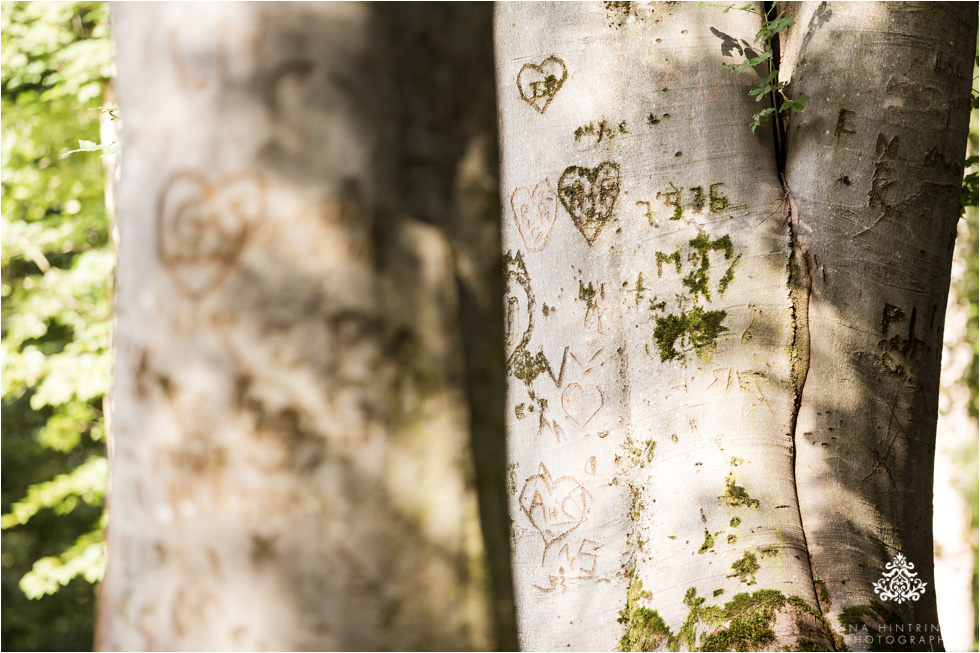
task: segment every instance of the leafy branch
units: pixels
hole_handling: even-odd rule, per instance
[[[755,36],[754,43],[762,48],[762,54],[755,53],[750,47],[740,48],[745,60],[737,64],[723,64],[723,68],[738,74],[765,64],[766,72],[758,84],[750,89],[749,94],[758,102],[768,97],[771,106],[755,114],[750,126],[753,133],[766,120],[790,110],[796,113],[801,112],[809,98],[806,94],[800,94],[794,99],[785,97],[782,92],[786,82],[778,81],[779,71],[775,61],[772,41],[776,36],[795,24],[795,20],[781,11],[770,19],[774,7],[763,11],[751,3],[740,6],[733,4],[698,2],[698,6],[721,8],[724,14],[733,9],[757,15],[762,19],[762,26]],[[747,46],[748,42],[742,41]]]
[[[61,155],[62,159],[66,158],[72,154],[80,152],[101,152],[100,158],[104,158],[120,151],[123,144],[119,139],[106,143],[96,143],[92,141],[84,140],[79,140],[79,148],[77,149],[68,151]],[[108,115],[110,120],[119,120],[118,107],[99,107],[99,111],[103,114]]]

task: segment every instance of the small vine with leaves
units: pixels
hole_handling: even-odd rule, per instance
[[[712,7],[721,8],[724,14],[733,9],[757,15],[762,19],[762,26],[755,36],[754,43],[762,48],[762,53],[757,55],[749,47],[743,50],[745,60],[737,64],[723,64],[723,68],[738,74],[765,63],[766,71],[764,75],[760,73],[760,82],[750,89],[749,93],[758,103],[767,97],[770,101],[770,106],[755,114],[750,126],[753,133],[766,119],[772,119],[786,111],[801,112],[810,97],[801,93],[794,99],[784,96],[782,92],[786,82],[779,82],[778,57],[774,52],[773,41],[777,35],[795,24],[795,20],[781,11],[773,17],[775,7],[774,3],[762,11],[752,3],[741,5],[706,2],[698,2],[699,7]]]

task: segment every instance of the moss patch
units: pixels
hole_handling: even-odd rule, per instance
[[[595,306],[595,301],[596,291],[591,282],[587,286],[580,281],[579,282],[579,299],[585,301],[588,307],[591,308]]]
[[[642,590],[642,580],[634,579],[628,591],[626,608],[619,613],[618,622],[626,625],[626,631],[620,640],[619,651],[653,651],[662,650],[672,637],[672,633],[660,615],[654,610],[638,604],[641,599],[651,599],[651,594]]]
[[[726,491],[722,498],[732,507],[736,507],[743,506],[751,508],[758,508],[760,504],[758,500],[751,498],[744,487],[736,485],[735,481],[734,474],[730,474],[726,479]]]
[[[754,553],[746,551],[742,558],[733,563],[730,568],[735,572],[728,577],[737,577],[740,581],[745,583],[750,586],[756,584],[755,574],[761,568]]]
[[[659,251],[655,253],[658,274],[658,278],[662,276],[662,272],[663,264],[673,262],[677,273],[681,273],[682,269],[682,264],[679,247],[673,253],[669,254]]]
[[[726,626],[706,635],[700,643],[700,650],[711,651],[740,651],[757,650],[774,641],[775,635],[772,626],[775,620],[775,612],[784,605],[785,599],[780,591],[763,589],[751,594],[743,593],[737,594],[723,609]]]
[[[707,530],[705,530],[705,538],[703,543],[698,551],[699,554],[702,554],[708,551],[710,548],[714,546],[714,538],[712,534]]]
[[[734,271],[737,264],[741,257],[742,256],[738,255],[719,281],[718,289],[720,294],[724,294],[730,284],[734,279]]]
[[[741,519],[737,516],[732,518],[730,522],[730,526],[733,528],[737,528],[741,523]]]
[[[825,582],[821,580],[815,580],[814,584],[821,609],[826,612],[831,605],[831,601],[827,587]]]
[[[779,590],[764,589],[751,593],[739,593],[722,606],[707,606],[705,598],[698,597],[695,588],[688,588],[683,601],[689,611],[686,620],[675,635],[656,611],[639,604],[641,600],[649,600],[652,594],[643,591],[639,580],[634,580],[629,589],[626,609],[620,612],[619,622],[627,625],[626,632],[620,641],[619,651],[681,650],[682,644],[687,651],[742,651],[759,650],[775,641],[774,627],[777,610],[791,607],[798,616],[817,612],[797,596],[785,597]],[[820,621],[816,627],[802,623],[798,617],[799,636],[796,643],[796,650],[827,650],[832,633],[825,621]],[[713,597],[719,597],[724,591],[719,589],[712,592]]]
[[[661,362],[684,357],[675,346],[679,339],[682,347],[691,345],[699,355],[703,355],[706,350],[714,346],[719,335],[729,330],[722,324],[728,314],[725,310],[707,311],[695,305],[688,313],[673,314],[657,317],[653,337],[658,348]]]
[[[684,285],[688,287],[691,293],[695,297],[699,294],[710,300],[711,296],[708,285],[710,262],[709,255],[711,251],[718,251],[722,252],[726,260],[731,260],[734,255],[734,247],[728,234],[712,241],[704,231],[699,231],[698,235],[689,241],[690,246],[697,252],[690,257],[696,266],[683,280]],[[734,270],[735,264],[733,263],[724,274],[719,285],[719,291],[722,295],[734,278]]]
[[[542,350],[533,355],[525,349],[519,347],[512,356],[507,365],[507,370],[510,375],[522,381],[529,387],[541,373],[547,372],[551,373],[550,365]]]
[[[695,187],[689,189],[694,194],[694,198],[692,201],[691,208],[698,212],[702,212],[706,203],[703,187]]]
[[[710,199],[709,197],[710,208],[710,212],[715,213],[722,212],[728,208],[729,204],[728,198],[721,194],[717,189],[725,185],[722,183],[717,183],[711,185],[709,188]]]

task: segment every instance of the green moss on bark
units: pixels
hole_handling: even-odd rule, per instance
[[[675,346],[680,338],[682,347],[686,344],[693,346],[697,354],[702,354],[706,349],[714,346],[718,336],[729,330],[722,324],[728,313],[724,310],[706,311],[696,305],[687,313],[673,314],[657,317],[653,336],[658,348],[661,362],[683,357]]]
[[[760,504],[758,500],[751,498],[744,487],[736,485],[734,474],[730,474],[726,479],[726,491],[722,498],[732,507],[741,507],[758,508]]]
[[[662,276],[663,263],[673,263],[678,274],[682,272],[682,264],[679,247],[673,253],[669,254],[659,251],[655,252],[656,264],[657,264],[658,278]]]
[[[698,596],[695,588],[688,588],[683,601],[689,614],[675,635],[656,611],[639,603],[652,599],[651,594],[642,590],[642,583],[637,578],[631,585],[628,593],[626,609],[620,612],[619,622],[626,624],[627,629],[620,641],[619,651],[681,650],[682,644],[687,651],[742,651],[759,650],[770,646],[776,639],[774,628],[777,610],[789,610],[796,615],[799,630],[795,645],[788,645],[781,650],[826,650],[832,639],[830,628],[815,609],[797,596],[786,597],[778,590],[764,589],[751,593],[739,593],[722,606],[705,605],[706,599]],[[814,613],[820,618],[814,624],[802,623]],[[723,589],[713,591],[713,597],[721,596]]]
[[[698,552],[699,554],[703,554],[707,552],[710,548],[714,546],[714,538],[712,534],[707,530],[705,530],[705,539]]]
[[[755,573],[761,568],[754,553],[746,551],[742,558],[730,565],[734,572],[731,576],[737,577],[740,581],[750,585],[756,584]]]
[[[626,608],[619,613],[618,622],[626,625],[626,631],[620,640],[619,651],[651,651],[662,650],[672,637],[672,633],[660,615],[654,610],[639,604],[640,600],[652,598],[650,593],[643,591],[641,579],[634,579],[628,591]]]

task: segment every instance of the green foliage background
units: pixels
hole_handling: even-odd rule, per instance
[[[104,567],[103,504],[106,479],[103,402],[109,379],[110,293],[114,258],[104,200],[104,172],[98,153],[81,153],[62,158],[82,140],[98,141],[102,82],[114,75],[106,5],[94,2],[2,3],[2,76],[0,94],[2,114],[2,384],[2,603],[2,647],[7,650],[90,650],[93,636],[94,586]]]

